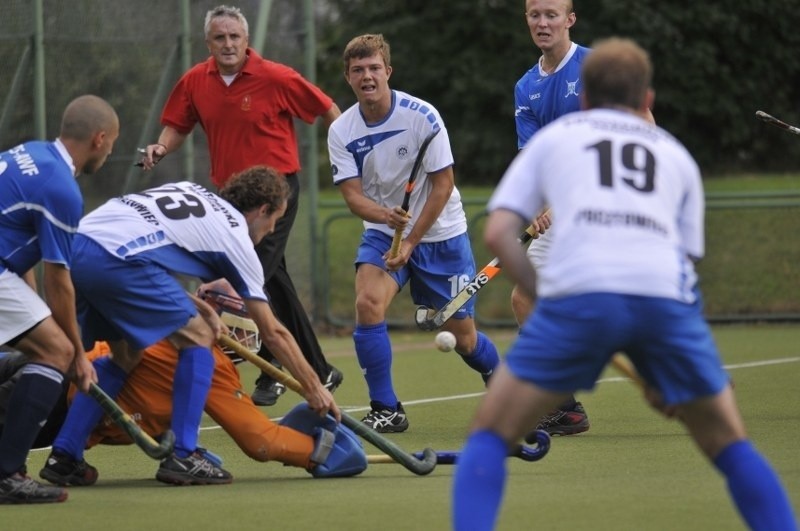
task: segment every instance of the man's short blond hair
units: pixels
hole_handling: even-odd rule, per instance
[[[386,67],[391,67],[390,47],[389,43],[384,38],[382,34],[366,34],[353,38],[346,46],[343,55],[343,60],[346,73],[351,59],[361,59],[371,57],[379,52],[384,61]]]

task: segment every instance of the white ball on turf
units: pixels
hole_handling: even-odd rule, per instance
[[[442,331],[437,334],[435,338],[435,344],[438,349],[443,352],[448,352],[455,348],[456,344],[456,338],[451,332],[447,331]]]

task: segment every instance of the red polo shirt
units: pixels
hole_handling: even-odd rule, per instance
[[[188,134],[198,122],[207,135],[211,164],[211,181],[219,188],[231,175],[254,165],[268,165],[285,174],[297,172],[300,168],[293,118],[298,118],[310,124],[334,104],[329,97],[290,67],[263,59],[253,49],[247,48],[248,58],[239,74],[228,87],[223,80],[213,57],[195,66],[184,74],[173,89],[164,107],[161,118],[162,125],[171,127],[183,134]]]

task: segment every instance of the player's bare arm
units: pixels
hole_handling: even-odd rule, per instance
[[[365,221],[376,223],[384,223],[393,229],[403,226],[407,221],[402,214],[402,209],[383,206],[368,198],[363,193],[361,178],[353,178],[340,183],[339,188],[344,200],[350,211],[361,219]]]
[[[69,271],[63,264],[44,262],[44,278],[43,283],[45,298],[51,310],[53,318],[58,325],[64,332],[74,347],[74,355],[71,368],[73,380],[83,392],[88,391],[90,383],[97,383],[97,375],[93,366],[88,360],[83,348],[78,327],[75,306],[75,292]]]
[[[217,338],[229,332],[227,326],[223,323],[215,309],[198,296],[188,293],[189,296],[192,300],[197,308],[200,315],[213,331],[215,337]]]
[[[334,102],[329,109],[325,113],[320,116],[326,128],[329,128],[333,121],[341,115],[341,112],[338,106]]]
[[[248,314],[258,326],[262,341],[269,350],[277,357],[280,362],[301,384],[304,390],[304,396],[313,410],[322,416],[330,412],[339,422],[341,419],[341,413],[332,395],[321,383],[318,377],[303,356],[294,338],[285,327],[274,315],[266,302],[254,299],[244,299]]]
[[[397,257],[386,259],[386,267],[391,271],[399,269],[405,265],[410,257],[412,251],[440,216],[450,197],[454,188],[454,174],[451,166],[440,171],[428,174],[428,178],[432,185],[431,190],[422,209],[411,230],[402,241]]]
[[[157,142],[153,144],[149,144],[144,150],[143,156],[140,162],[145,170],[150,170],[163,158],[168,154],[179,149],[183,144],[188,135],[180,133],[175,129],[169,126],[165,126],[161,133]]]

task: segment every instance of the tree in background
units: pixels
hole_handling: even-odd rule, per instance
[[[600,37],[619,35],[634,38],[650,52],[655,66],[656,121],[685,142],[706,173],[795,170],[797,166],[797,139],[755,120],[754,113],[760,108],[793,123],[800,121],[800,99],[796,81],[800,76],[800,24],[800,11],[795,0],[722,0],[713,3],[646,0],[573,0],[579,21],[572,33],[573,40],[587,46]],[[446,119],[454,148],[459,182],[482,184],[495,182],[516,152],[512,95],[514,83],[538,58],[523,19],[523,0],[328,0],[319,11],[319,78],[343,109],[352,103],[347,84],[334,82],[342,76],[341,52],[349,39],[364,32],[383,33],[397,52],[393,57],[393,86],[416,94],[434,103]]]

